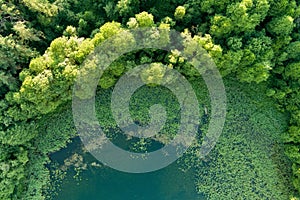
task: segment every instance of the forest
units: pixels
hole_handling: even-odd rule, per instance
[[[157,29],[146,38],[148,42],[154,41],[153,36],[164,42],[173,29],[179,32],[190,42],[184,48],[195,52],[194,43],[200,45],[214,62],[223,79],[227,97],[227,117],[222,135],[213,151],[204,159],[197,156],[200,143],[204,136],[199,134],[197,140],[181,159],[182,168],[196,167],[195,189],[209,199],[276,199],[300,200],[300,0],[163,0],[0,0],[0,194],[0,199],[7,200],[14,199],[35,200],[52,199],[52,193],[55,189],[54,178],[62,172],[53,173],[51,155],[63,149],[78,136],[72,117],[72,98],[75,80],[89,55],[108,39],[120,33],[141,28]],[[156,140],[163,145],[178,128],[178,103],[167,103],[176,101],[176,97],[162,87],[150,83],[154,79],[159,81],[167,73],[163,66],[174,69],[187,78],[194,89],[203,113],[200,117],[200,131],[205,134],[211,110],[209,105],[208,94],[200,74],[181,56],[181,52],[175,49],[168,52],[156,49],[144,49],[125,54],[114,61],[104,73],[98,84],[96,101],[97,107],[97,116],[110,138],[119,140],[117,134],[119,130],[110,110],[110,98],[113,88],[121,77],[137,65],[150,64],[150,68],[142,72],[141,78],[147,85],[132,98],[131,113],[141,125],[149,123],[148,111],[151,105],[161,102],[168,109],[166,127],[162,129],[160,135]],[[144,151],[154,142],[150,140],[136,140],[127,147],[135,152]],[[123,41],[139,42],[133,37],[125,34],[123,39],[111,48],[124,49]]]

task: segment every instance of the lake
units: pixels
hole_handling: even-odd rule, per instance
[[[179,169],[180,165],[176,162],[163,169],[149,173],[135,174],[126,173],[115,170],[105,166],[96,167],[89,164],[88,165],[86,170],[81,170],[78,178],[74,178],[75,170],[71,168],[67,171],[67,174],[60,184],[58,194],[52,197],[53,200],[64,200],[68,199],[77,200],[89,199],[102,200],[181,200],[204,200],[204,197],[196,192],[194,170],[190,169],[186,173]],[[52,160],[62,163],[64,159],[74,153],[74,149],[78,149],[79,142],[75,141],[66,148],[52,155]],[[95,163],[96,161],[90,154],[86,153],[83,156],[85,163]]]

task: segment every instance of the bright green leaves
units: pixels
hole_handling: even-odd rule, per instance
[[[99,84],[100,87],[106,89],[111,87],[116,83],[116,79],[112,76],[105,74],[105,75],[104,77],[100,79]]]
[[[246,45],[246,49],[248,49],[255,54],[256,60],[256,62],[271,62],[274,56],[274,53],[272,47],[272,40],[271,38],[266,36],[264,32],[260,32],[257,37],[252,37],[247,41]]]
[[[110,23],[105,23],[104,25],[100,27],[100,32],[102,35],[104,39],[106,39],[113,36],[114,35],[118,33],[122,30],[121,28],[121,24],[117,22],[108,22]]]
[[[128,28],[133,29],[133,28],[137,28],[138,27],[138,23],[136,19],[137,18],[130,18],[128,22],[127,23]]]
[[[68,38],[64,37],[60,37],[60,38],[55,39],[51,44],[48,51],[49,52],[49,56],[53,59],[55,65],[63,61],[66,56],[66,52],[67,53],[65,50],[67,41],[68,41]],[[56,66],[52,66],[55,68],[56,68]]]
[[[210,32],[212,35],[217,37],[220,38],[228,36],[233,29],[233,25],[232,20],[224,16],[220,15],[215,15],[212,19],[211,23]]]
[[[14,107],[9,110],[10,116],[20,121],[20,116],[13,110],[20,109],[21,113],[26,113],[30,117],[34,117],[54,111],[61,104],[71,98],[71,88],[77,75],[80,63],[82,63],[84,59],[93,49],[93,43],[89,40],[84,40],[80,38],[74,37],[69,38],[65,37],[61,37],[54,40],[44,55],[32,60],[29,66],[29,70],[25,70],[20,74],[20,78],[23,82],[19,92],[13,95],[12,101],[18,102],[20,108]]]
[[[244,81],[250,83],[254,81],[254,82],[259,83],[263,81],[266,81],[270,75],[269,72],[271,69],[271,68],[268,63],[258,63],[248,68],[243,69],[245,70],[240,70],[238,74],[238,78],[242,81]]]
[[[47,69],[40,73],[36,76],[35,77],[29,76],[26,77],[24,81],[20,90],[21,94],[28,98],[29,100],[34,101],[35,99],[36,98],[32,95],[28,95],[31,94],[26,92],[32,90],[36,92],[38,93],[36,94],[43,93],[49,89],[50,83],[53,79],[53,75],[51,71]]]
[[[258,83],[267,80],[270,75],[270,71],[272,67],[274,54],[271,46],[272,44],[271,39],[267,37],[262,34],[258,34],[258,37],[253,37],[245,43],[241,38],[235,37],[231,37],[227,39],[227,46],[231,49],[224,53],[222,57],[218,60],[216,62],[220,69],[222,74],[225,76],[233,73],[237,73],[237,77],[242,81],[249,82],[254,82]]]
[[[271,38],[267,37],[264,32],[258,32],[256,37],[252,37],[245,43],[243,51],[243,55],[240,62],[240,65],[238,69],[238,78],[242,81],[249,82],[254,82],[259,83],[267,80],[270,75],[270,70],[272,69],[273,63],[274,53],[272,47],[272,42]]]
[[[294,27],[294,22],[293,24],[294,19],[290,16],[280,16],[282,17],[277,17],[273,18],[269,23],[268,22],[267,29],[271,34],[276,35],[287,35],[291,34],[292,31]]]
[[[106,89],[112,87],[116,82],[118,78],[119,77],[125,72],[125,68],[127,64],[126,62],[119,61],[117,62],[113,62],[108,69],[104,72],[102,77],[101,78],[99,82],[99,86],[102,88]]]
[[[44,13],[46,15],[51,17],[52,16],[56,15],[58,11],[58,7],[53,4],[49,3],[48,0],[22,0],[28,8],[34,11],[41,12],[39,13]]]
[[[299,146],[293,145],[286,145],[286,152],[290,159],[294,162],[298,164],[300,164],[300,153],[299,155],[300,150]],[[292,130],[292,131],[296,131],[295,130]],[[297,131],[298,131],[300,130],[296,130]],[[298,134],[300,133],[295,133]],[[293,134],[295,134],[294,132]]]
[[[251,23],[248,22],[248,24],[246,21],[248,17],[247,10],[253,6],[252,0],[244,0],[241,2],[237,2],[239,3],[229,5],[227,8],[227,15],[229,15],[235,26],[239,26],[238,27],[243,29],[246,28],[247,25]],[[240,23],[237,23],[238,22]]]
[[[33,115],[38,115],[47,113],[52,111],[59,105],[58,101],[63,101],[61,100],[56,100],[55,102],[55,97],[57,97],[57,94],[52,91],[51,88],[51,83],[53,80],[53,75],[51,71],[49,70],[44,70],[44,71],[40,73],[36,76],[35,77],[27,76],[24,81],[20,90],[21,103],[21,107],[22,111],[20,112],[25,112],[25,113],[29,112],[35,114]]]
[[[22,42],[27,41],[38,41],[40,40],[39,36],[42,36],[42,34],[41,32],[37,32],[33,29],[26,27],[26,24],[23,22],[19,22],[21,21],[14,23],[13,29],[17,34],[20,38]]]
[[[222,49],[220,45],[218,45],[214,44],[212,38],[209,34],[205,34],[204,36],[195,36],[194,35],[193,40],[198,42],[208,53],[212,58],[216,59],[220,59],[222,55]]]
[[[38,57],[32,60],[30,63],[29,67],[30,71],[37,73],[39,73],[43,71],[47,68],[47,63],[44,57],[40,56],[41,57]]]
[[[79,42],[77,51],[72,52],[70,53],[70,57],[74,59],[76,63],[82,63],[86,57],[86,56],[90,54],[94,49],[95,44],[93,44],[93,41],[89,39],[85,39],[85,40],[80,39],[80,42]]]
[[[179,63],[180,64],[184,62],[184,58],[181,56],[181,52],[176,49],[175,50],[171,50],[171,53],[168,57],[170,64],[175,64]]]
[[[166,67],[161,63],[151,63],[150,66],[142,71],[141,76],[142,81],[146,84],[159,84],[161,83],[166,71]]]
[[[138,23],[139,27],[149,27],[154,26],[154,19],[153,15],[148,13],[144,11],[145,12],[140,13],[135,15],[135,17]]]
[[[174,16],[176,20],[180,20],[183,19],[184,15],[185,17],[186,11],[185,7],[181,6],[178,6],[175,11]]]
[[[253,0],[253,6],[251,11],[252,17],[252,19],[256,19],[254,18],[259,17],[260,22],[261,21],[267,16],[269,11],[271,11],[270,1],[268,0]]]
[[[241,51],[226,51],[228,52],[224,53],[220,60],[216,63],[221,72],[222,76],[226,76],[227,75],[236,73],[236,72],[239,67],[239,63],[240,63],[243,56],[243,52]]]
[[[67,26],[67,27],[63,34],[65,34],[63,35],[67,37],[76,36],[77,35],[76,30],[76,28],[72,26]]]
[[[288,131],[289,135],[286,139],[285,137],[285,142],[295,142],[300,141],[300,128],[297,126],[290,126]],[[300,164],[300,156],[299,159],[298,164]]]
[[[226,14],[228,15],[231,20],[233,25],[234,25],[234,29],[235,33],[244,32],[249,32],[254,31],[255,27],[258,26],[261,21],[266,17],[269,6],[267,0],[259,0],[254,2],[251,0],[242,0],[242,1],[235,4],[228,5]]]
[[[243,52],[243,57],[241,58],[240,65],[243,66],[249,66],[253,64],[256,59],[256,57],[254,53],[250,50],[248,49],[244,49]]]
[[[210,53],[223,75],[228,75],[233,73],[237,74],[241,81],[252,82],[258,82],[266,81],[270,75],[270,71],[274,66],[274,55],[287,43],[283,43],[280,47],[274,44],[273,38],[268,36],[261,24],[266,18],[270,7],[269,0],[241,0],[236,2],[218,1],[201,1],[201,11],[204,12],[209,13],[210,23],[208,27],[211,38],[211,43],[220,44],[221,53],[214,54]],[[209,44],[203,47],[210,52]],[[277,49],[273,51],[275,45]]]

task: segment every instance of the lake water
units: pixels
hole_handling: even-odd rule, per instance
[[[176,162],[163,169],[154,172],[139,174],[133,174],[117,171],[108,167],[93,167],[88,165],[87,170],[82,170],[79,176],[81,180],[75,179],[72,177],[76,174],[74,170],[69,170],[66,177],[63,180],[59,188],[58,194],[51,199],[56,200],[125,200],[204,200],[203,196],[197,194],[194,183],[194,170],[189,170],[183,173],[179,168],[179,164]],[[72,150],[76,144],[75,142],[65,149],[53,155],[52,159],[62,164],[64,158],[72,154]],[[85,162],[90,163],[96,160],[89,154],[85,154],[84,158]]]

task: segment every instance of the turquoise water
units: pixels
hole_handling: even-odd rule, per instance
[[[88,165],[87,170],[82,170],[78,179],[72,177],[76,174],[74,170],[70,169],[59,187],[59,190],[57,195],[52,198],[55,200],[65,200],[69,199],[74,200],[149,200],[204,200],[203,196],[197,194],[194,183],[194,170],[189,170],[183,173],[179,168],[179,164],[176,162],[163,169],[154,172],[141,174],[133,174],[117,171],[108,167],[95,167]],[[53,155],[52,158],[58,162],[62,162],[63,158],[71,154],[74,144],[69,147]],[[84,158],[85,162],[90,163],[96,160],[89,154],[85,154]]]

